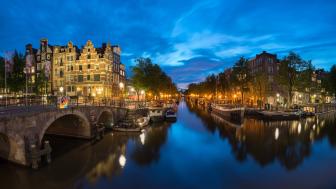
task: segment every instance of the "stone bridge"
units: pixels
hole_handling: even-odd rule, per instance
[[[1,157],[15,163],[28,166],[32,163],[29,157],[29,152],[31,145],[35,145],[38,149],[42,149],[42,140],[45,134],[50,134],[73,137],[86,139],[90,139],[94,137],[94,129],[97,124],[102,123],[105,125],[115,123],[125,117],[127,111],[125,108],[121,108],[104,106],[78,106],[65,109],[58,109],[54,107],[35,107],[23,108],[20,110],[16,110],[1,112],[0,119],[0,157]]]

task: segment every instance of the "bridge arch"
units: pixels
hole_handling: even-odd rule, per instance
[[[97,123],[99,124],[103,124],[105,126],[110,125],[112,122],[114,125],[115,118],[114,120],[115,115],[114,115],[113,111],[112,111],[109,109],[104,109],[100,111],[97,117]]]
[[[86,115],[83,113],[79,111],[73,110],[75,111],[67,112],[68,111],[58,113],[52,117],[42,125],[42,131],[40,132],[39,139],[41,145],[41,143],[44,135],[47,134],[66,136],[81,138],[91,138],[91,129],[90,122]]]

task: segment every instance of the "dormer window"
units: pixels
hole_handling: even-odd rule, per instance
[[[88,52],[90,52],[90,48],[88,48]]]
[[[89,53],[87,56],[87,59],[90,59],[91,57]]]

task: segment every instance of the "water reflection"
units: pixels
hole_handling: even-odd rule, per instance
[[[49,138],[54,148],[53,161],[50,165],[42,167],[37,172],[0,161],[0,176],[3,188],[118,188],[289,188],[334,188],[334,178],[336,167],[336,149],[336,142],[335,115],[333,114],[297,121],[268,122],[252,119],[245,119],[242,125],[232,124],[215,115],[211,115],[204,109],[195,105],[181,102],[179,108],[177,123],[166,123],[149,126],[143,133],[107,133],[103,139],[95,144],[69,139],[63,139]]]
[[[265,166],[277,161],[288,170],[292,170],[296,168],[302,163],[304,159],[310,156],[313,143],[327,137],[331,146],[335,147],[336,138],[335,119],[335,114],[327,114],[322,116],[304,119],[299,121],[278,121],[274,122],[251,119],[245,119],[243,125],[239,126],[223,121],[220,117],[210,114],[204,110],[202,106],[200,108],[194,104],[189,104],[190,111],[196,113],[202,120],[204,124],[211,133],[219,132],[220,137],[228,141],[231,146],[233,154],[238,161],[243,162],[247,160],[250,155],[260,166]]]

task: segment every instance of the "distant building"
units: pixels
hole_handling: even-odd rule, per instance
[[[125,66],[121,63],[120,58],[121,50],[119,46],[111,46],[109,42],[108,44],[103,43],[101,48],[96,48],[90,40],[86,42],[85,46],[80,49],[71,42],[70,42],[65,46],[54,45],[54,46],[49,45],[47,39],[42,39],[40,43],[40,48],[36,50],[31,50],[31,45],[26,46],[27,51],[35,53],[36,61],[35,65],[36,69],[36,74],[32,76],[32,83],[36,82],[37,79],[43,77],[47,82],[46,87],[42,87],[39,89],[41,94],[56,95],[63,95],[81,97],[112,98],[118,98],[120,94],[119,83],[121,82],[125,82]]]

